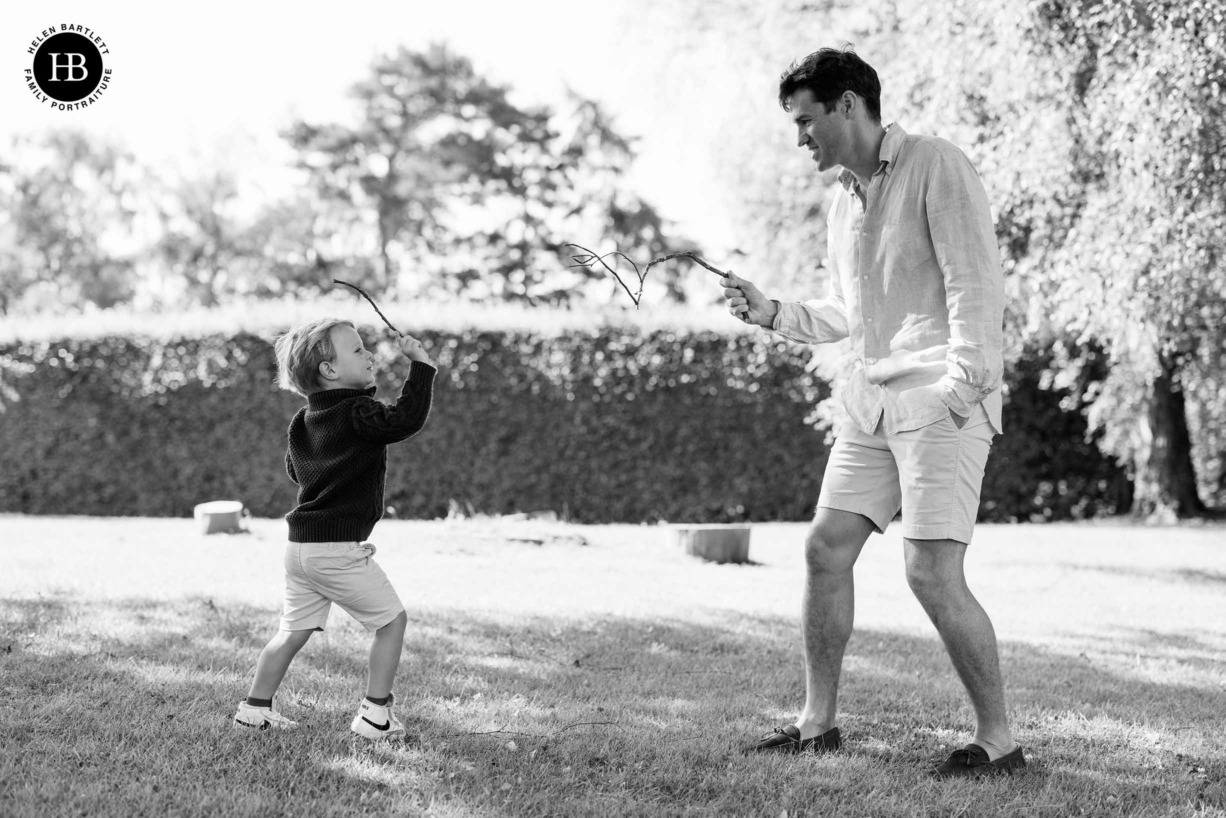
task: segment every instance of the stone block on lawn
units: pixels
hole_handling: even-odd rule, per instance
[[[715,563],[744,563],[749,561],[750,532],[751,524],[678,524],[672,526],[676,542],[683,547],[686,553]]]

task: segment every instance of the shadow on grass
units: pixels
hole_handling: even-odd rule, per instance
[[[1165,582],[1180,585],[1192,584],[1213,586],[1226,584],[1226,572],[1221,571],[1186,568],[1167,569],[1118,565],[1090,565],[1067,563],[1062,566],[1067,570],[1092,572],[1142,580],[1146,582]]]
[[[0,678],[13,709],[4,728],[5,780],[27,782],[13,792],[20,816],[67,786],[69,803],[133,814],[151,809],[185,815],[223,813],[342,814],[444,810],[466,815],[779,814],[907,815],[960,812],[1043,815],[1171,812],[1192,805],[1225,808],[1226,759],[1213,734],[1226,702],[1222,686],[1156,682],[1101,662],[1026,644],[1001,645],[1016,731],[1032,758],[1029,771],[1002,781],[937,783],[923,777],[929,766],[969,737],[971,713],[938,640],[878,630],[858,631],[848,649],[840,700],[847,752],[835,757],[770,758],[741,756],[737,746],[793,718],[804,693],[796,621],[730,614],[718,624],[608,616],[586,620],[412,611],[398,688],[398,711],[416,738],[403,744],[370,746],[353,739],[347,728],[363,684],[369,637],[340,612],[299,656],[278,696],[278,708],[304,724],[294,733],[256,736],[229,728],[234,705],[245,694],[257,654],[276,626],[276,611],[198,598],[164,604],[143,600],[77,605],[66,599],[0,603],[12,653],[0,655]]]
[[[41,596],[34,599],[0,599],[0,650],[15,648],[14,643],[29,635],[44,632],[59,626],[71,614],[70,605],[66,598]]]

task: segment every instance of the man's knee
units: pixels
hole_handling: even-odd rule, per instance
[[[821,509],[807,533],[805,554],[808,571],[812,574],[839,573],[851,570],[865,541],[872,530],[872,524],[864,517],[851,513]]]
[[[908,563],[906,569],[906,577],[908,585],[917,599],[926,608],[939,603],[944,596],[947,589],[947,584],[938,573],[933,571],[927,566],[922,566]]]
[[[377,633],[386,633],[392,635],[398,632],[402,637],[406,629],[407,623],[407,612],[402,610],[394,619],[382,627],[378,628]]]
[[[906,579],[913,593],[927,610],[947,602],[953,602],[959,593],[966,589],[962,565],[966,545],[953,541],[907,541]]]

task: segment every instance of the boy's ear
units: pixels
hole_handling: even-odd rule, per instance
[[[318,371],[319,377],[324,380],[333,380],[337,377],[333,363],[330,361],[324,361],[319,364]]]

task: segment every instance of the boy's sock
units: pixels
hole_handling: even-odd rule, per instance
[[[381,706],[387,706],[393,696],[390,694],[385,697],[373,697],[368,695],[364,698],[372,703]]]
[[[249,696],[245,700],[248,705],[255,707],[262,707],[271,708],[272,703],[272,699],[260,699]]]

